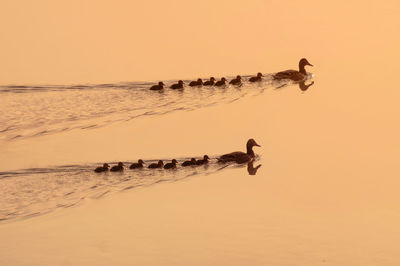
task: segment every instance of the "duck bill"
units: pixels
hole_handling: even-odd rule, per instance
[[[309,66],[314,66],[312,64],[308,63]]]
[[[255,146],[261,147],[261,145],[260,145],[256,143],[255,142]]]

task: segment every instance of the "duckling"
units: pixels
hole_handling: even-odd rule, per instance
[[[254,76],[249,79],[250,82],[260,82],[262,79],[262,75],[263,77],[262,73],[259,72],[257,75],[258,76]]]
[[[123,168],[124,164],[121,162],[119,162],[118,165],[114,166],[109,170],[113,172],[119,171],[123,171],[124,170],[124,166]]]
[[[159,82],[158,85],[153,85],[151,88],[150,86],[150,90],[160,90],[164,89],[164,83],[163,82]]]
[[[168,163],[164,165],[164,169],[169,169],[176,168],[176,164],[178,163],[176,159],[173,159],[171,163]]]
[[[169,87],[172,89],[182,89],[183,87],[184,82],[181,80],[179,80],[178,83],[174,84]]]
[[[236,78],[231,80],[231,81],[228,83],[233,85],[237,85],[241,84],[241,76],[239,75],[238,74]]]
[[[215,83],[215,86],[222,86],[226,84],[226,80],[223,76],[223,78],[221,78],[221,80]]]
[[[209,160],[209,159],[208,155],[204,155],[203,157],[204,158],[196,161],[196,165],[200,165],[207,164]]]
[[[213,77],[211,77],[210,80],[203,83],[204,86],[211,86],[215,84],[215,78]]]
[[[238,151],[239,152],[234,152],[222,155],[222,156],[218,158],[218,162],[224,163],[229,162],[244,163],[248,162],[253,159],[254,159],[255,155],[254,150],[253,152],[253,147],[256,146],[260,147],[260,145],[258,145],[254,139],[249,139],[247,142],[246,147],[247,151],[246,153]]]
[[[106,163],[104,163],[103,166],[98,167],[93,171],[97,173],[101,172],[105,172],[109,170],[109,165]]]
[[[299,71],[293,70],[287,70],[279,72],[273,75],[273,78],[276,80],[289,79],[295,81],[300,81],[305,80],[306,76],[307,78],[307,73],[305,69],[305,66],[309,65],[310,66],[314,66],[308,62],[306,58],[302,58],[299,62]]]
[[[158,163],[153,163],[148,166],[148,168],[152,169],[157,168],[161,168],[165,165],[164,164],[162,160],[159,160]]]
[[[188,161],[184,161],[182,164],[182,166],[186,167],[187,166],[197,165],[195,164],[197,163],[195,158],[191,158],[190,162],[188,159]]]
[[[143,168],[144,161],[141,159],[139,159],[137,163],[133,163],[130,165],[130,169]]]
[[[200,78],[196,81],[191,81],[189,84],[189,86],[193,87],[196,86],[202,86],[203,84],[203,82],[201,78]]]

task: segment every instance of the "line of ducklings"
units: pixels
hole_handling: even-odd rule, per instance
[[[306,58],[302,58],[299,62],[299,70],[287,70],[276,73],[272,76],[274,80],[281,80],[286,79],[294,81],[299,82],[306,79],[307,75],[305,68],[305,66],[314,66],[308,62]],[[214,86],[221,87],[226,85],[227,81],[225,77],[222,77],[218,82],[214,77],[210,77],[210,79],[205,82],[200,78],[195,81],[191,81],[188,85],[191,87],[200,86]],[[255,76],[253,76],[248,79],[249,82],[253,83],[262,81],[263,74],[260,72]],[[234,85],[242,85],[242,76],[238,75],[227,84]],[[165,84],[161,80],[159,83],[150,87],[150,90],[154,90],[159,91],[164,89]],[[173,84],[169,87],[172,89],[184,89],[184,84],[183,80],[179,80],[178,83]]]

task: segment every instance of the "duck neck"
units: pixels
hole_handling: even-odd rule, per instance
[[[254,150],[253,152],[252,146],[248,145],[247,146],[247,154],[252,157],[255,157]]]
[[[303,75],[307,75],[307,73],[305,69],[305,66],[301,64],[299,64],[299,72],[303,74]]]

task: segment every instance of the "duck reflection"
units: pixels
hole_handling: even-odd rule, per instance
[[[307,91],[309,87],[311,87],[314,83],[314,81],[313,81],[309,84],[305,84],[305,81],[302,81],[298,83],[299,85],[300,90],[303,91]]]
[[[254,161],[250,161],[249,163],[248,161],[247,170],[249,175],[256,175],[258,170],[262,165],[260,163],[258,166],[254,167]]]

